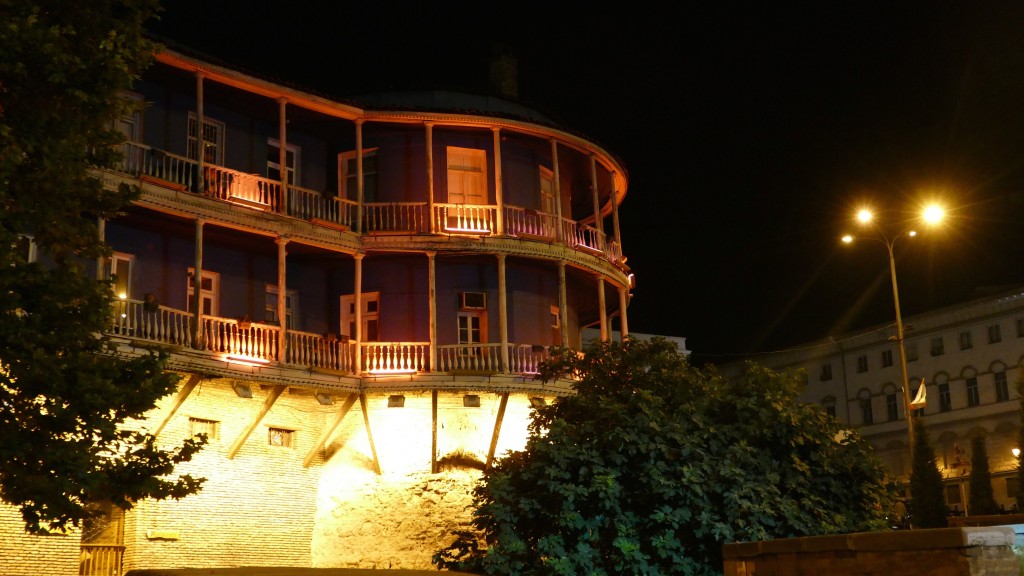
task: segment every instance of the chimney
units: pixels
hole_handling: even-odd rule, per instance
[[[511,99],[518,99],[518,61],[507,46],[496,45],[492,52],[489,74],[489,87],[491,92],[499,96]]]

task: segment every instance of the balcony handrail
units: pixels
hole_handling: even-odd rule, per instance
[[[176,186],[183,190],[191,190],[194,184],[197,164],[194,160],[137,142],[126,142],[122,145],[122,159],[111,168],[138,178],[146,177],[166,182]]]
[[[486,205],[443,203],[434,203],[434,231],[438,233],[471,234],[492,234],[497,232],[497,205]]]
[[[429,371],[429,342],[360,342],[362,369],[367,372],[378,374],[406,374]]]
[[[205,164],[203,183],[205,195],[254,208],[277,211],[281,198],[281,182],[254,174],[250,174],[213,164]]]
[[[556,215],[513,205],[504,205],[505,221],[505,234],[516,236],[526,236],[556,240],[558,220]]]
[[[351,229],[357,209],[358,203],[337,197],[330,197],[318,191],[293,185],[288,185],[288,215],[305,220],[314,221],[318,220]]]
[[[363,232],[390,232],[423,233],[429,232],[428,209],[428,204],[424,202],[387,202],[381,203],[363,203]]]
[[[269,362],[278,360],[278,334],[282,328],[278,326],[211,316],[203,316],[203,343],[207,350],[224,354],[226,360]]]
[[[492,372],[501,372],[501,358],[500,343],[479,343],[473,344],[439,345],[436,349],[441,372],[473,371]]]
[[[350,373],[354,371],[354,343],[341,340],[332,335],[324,335],[294,330],[287,330],[286,334],[287,348],[287,363],[310,368],[320,368]]]
[[[91,544],[81,543],[80,548],[80,559],[79,576],[120,576],[122,572],[122,563],[125,545]]]
[[[193,316],[187,312],[164,306],[148,304],[144,301],[128,299],[119,299],[114,302],[114,315],[110,333],[177,346],[188,347],[192,345],[190,327]]]

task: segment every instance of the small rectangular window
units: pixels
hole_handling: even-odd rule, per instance
[[[1006,493],[1008,498],[1012,498],[1016,497],[1018,488],[1018,479],[1015,477],[1009,477],[1005,479]]]
[[[460,309],[467,310],[481,310],[486,309],[486,293],[482,292],[460,292]]]
[[[270,445],[288,448],[292,448],[294,440],[294,431],[287,429],[270,427],[269,430],[268,440]]]
[[[830,363],[822,364],[821,371],[820,381],[827,381],[831,380],[833,376],[832,373],[832,367]]]
[[[1001,328],[999,324],[989,325],[987,330],[988,332],[988,343],[996,343],[1001,342]]]
[[[887,416],[889,421],[895,421],[899,419],[898,408],[897,395],[894,393],[886,395],[886,404]]]
[[[860,401],[860,405],[862,416],[862,424],[867,425],[873,424],[873,412],[872,403],[870,399],[863,399]]]
[[[858,373],[863,373],[868,371],[868,359],[866,355],[862,355],[857,358],[857,369]]]
[[[891,367],[893,364],[893,356],[891,350],[884,350],[881,354],[881,363],[882,367]]]
[[[939,408],[940,412],[946,412],[951,410],[951,398],[949,384],[947,383],[938,384],[939,402]]]
[[[961,350],[965,350],[973,348],[972,336],[970,331],[964,331],[959,333],[959,345]]]
[[[909,344],[905,344],[905,350],[906,358],[908,362],[913,362],[918,360],[918,352],[917,343],[915,342]]]
[[[930,352],[931,356],[939,356],[944,354],[944,339],[940,336],[931,339]]]
[[[189,417],[190,436],[197,436],[200,434],[205,434],[210,442],[219,438],[219,422],[214,420]]]
[[[945,490],[947,505],[956,506],[961,503],[961,487],[958,483],[953,485],[946,485]]]
[[[1017,337],[1024,337],[1024,318],[1018,318],[1016,322]]]

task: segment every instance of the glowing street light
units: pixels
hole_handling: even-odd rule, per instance
[[[905,237],[910,238],[916,236],[916,231],[911,228],[907,228],[893,235],[889,234],[875,222],[874,214],[869,208],[861,208],[856,214],[856,219],[862,227],[868,226],[877,234],[868,238],[880,241],[886,246],[889,259],[889,263],[897,330],[896,338],[902,374],[902,387],[905,413],[908,429],[909,447],[912,461],[913,454],[914,436],[906,352],[904,342],[904,328],[901,315],[893,246],[898,238]],[[943,208],[935,203],[922,208],[920,220],[931,226],[937,225],[943,220],[945,212]],[[842,237],[842,241],[847,244],[851,244],[855,239],[854,235],[847,234]]]

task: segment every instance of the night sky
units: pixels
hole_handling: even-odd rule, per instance
[[[518,59],[520,100],[557,117],[620,156],[629,171],[630,188],[621,209],[624,251],[638,282],[629,311],[630,331],[685,336],[698,361],[730,361],[745,353],[771,351],[893,320],[886,250],[879,242],[840,245],[841,233],[853,230],[851,215],[858,203],[869,201],[893,222],[904,221],[922,198],[942,198],[952,212],[947,226],[897,247],[901,302],[905,316],[972,297],[981,289],[1024,282],[1024,2],[840,2],[782,9],[777,2],[756,9],[733,2],[716,8],[624,2],[609,10],[596,3],[520,2],[295,2],[274,4],[170,0],[161,20],[149,26],[154,32],[238,66],[339,97],[384,89],[434,88],[486,92],[489,57],[496,45],[507,46]]]

